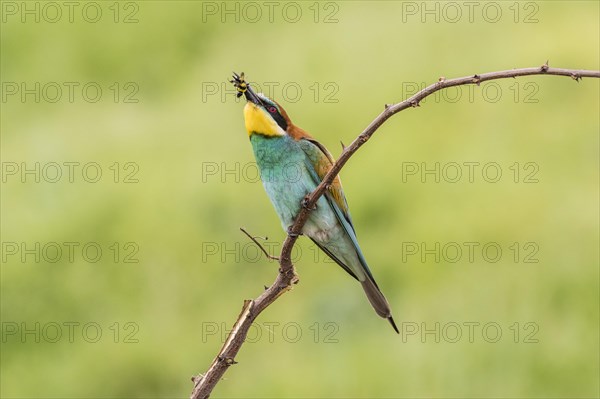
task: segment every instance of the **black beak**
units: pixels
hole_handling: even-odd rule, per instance
[[[254,103],[254,104],[263,106],[262,100],[256,95],[249,85],[248,85],[246,90],[244,94],[247,100],[248,101]]]

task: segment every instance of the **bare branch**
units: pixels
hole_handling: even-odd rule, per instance
[[[451,87],[472,84],[478,85],[483,82],[491,80],[533,75],[545,75],[566,76],[578,81],[585,77],[600,78],[600,71],[566,69],[549,67],[547,62],[539,67],[525,68],[471,75],[466,77],[451,79],[441,78],[435,83],[429,86],[407,99],[397,104],[386,104],[384,109],[350,145],[344,148],[339,158],[314,191],[302,200],[300,211],[295,220],[294,224],[290,227],[280,255],[278,259],[280,265],[279,273],[274,283],[269,287],[255,300],[246,300],[238,318],[224,345],[206,373],[193,378],[194,388],[191,399],[203,399],[208,397],[229,366],[236,363],[234,359],[243,343],[249,328],[258,315],[281,295],[299,281],[291,260],[291,251],[307,220],[309,214],[321,196],[353,154],[368,141],[381,125],[393,115],[405,109],[418,107],[423,99],[440,90]],[[271,259],[277,259],[269,255],[252,236],[242,229],[263,251]]]
[[[258,242],[256,238],[263,238],[261,237],[255,237],[251,235],[242,227],[240,227],[240,230],[252,240],[264,254],[268,259],[273,260],[279,260],[279,258],[268,253],[266,249]],[[265,237],[264,239],[266,240],[269,238]]]

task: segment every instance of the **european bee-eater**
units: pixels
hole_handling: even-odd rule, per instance
[[[249,136],[264,187],[286,232],[293,223],[301,208],[301,201],[315,189],[332,166],[334,160],[328,150],[304,130],[293,124],[285,110],[276,102],[261,93],[255,93],[244,79],[243,72],[240,77],[234,73],[232,82],[238,90],[238,97],[244,94],[247,102],[244,108],[245,126]],[[302,229],[302,234],[308,237],[333,260],[347,272],[361,283],[368,299],[378,315],[388,320],[396,332],[399,332],[392,317],[389,304],[377,285],[358,244],[354,227],[350,216],[347,202],[338,176],[319,200]]]

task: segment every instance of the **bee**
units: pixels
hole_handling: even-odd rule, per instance
[[[242,72],[239,76],[237,73],[233,72],[233,79],[229,81],[236,87],[237,91],[236,97],[238,98],[242,96],[246,91],[249,85],[245,80],[244,72]]]

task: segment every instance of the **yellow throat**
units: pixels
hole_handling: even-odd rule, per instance
[[[249,136],[250,136],[254,133],[272,137],[285,135],[285,133],[277,123],[260,107],[253,103],[249,102],[244,106],[244,112],[245,126]]]

